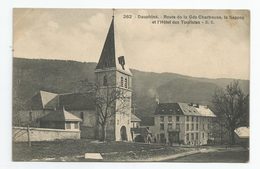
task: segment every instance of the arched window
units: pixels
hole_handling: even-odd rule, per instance
[[[29,120],[32,121],[32,112],[29,112]]]
[[[85,113],[81,112],[81,119],[84,120],[84,114]]]
[[[103,78],[103,85],[105,86],[109,85],[106,83],[108,83],[106,74]]]
[[[123,87],[123,77],[121,77],[121,87]]]
[[[127,84],[127,78],[125,78],[125,87],[126,89],[128,85]]]

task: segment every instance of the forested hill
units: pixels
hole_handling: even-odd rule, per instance
[[[159,73],[145,72],[131,69],[133,76],[133,103],[135,106],[135,112],[138,117],[150,116],[154,113],[155,105],[155,95],[158,95],[160,102],[190,102],[211,105],[211,96],[216,88],[224,88],[235,79],[218,79],[198,78],[171,73]],[[13,86],[14,98],[22,101],[20,102],[25,102],[41,90],[57,93],[66,93],[77,92],[78,87],[77,85],[79,81],[87,78],[91,81],[94,81],[94,70],[97,63],[86,63],[74,61],[54,60],[33,59],[13,58]],[[245,93],[249,93],[249,80],[239,80],[239,83],[242,89]]]

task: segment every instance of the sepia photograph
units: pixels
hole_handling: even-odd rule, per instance
[[[249,95],[250,91],[250,10],[182,9],[109,9],[37,8],[13,8],[13,50],[12,109],[12,161],[17,162],[160,162],[183,163],[249,163],[250,135]]]

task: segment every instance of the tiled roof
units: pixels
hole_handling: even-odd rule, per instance
[[[160,103],[157,107],[155,113],[155,115],[183,115],[182,109],[180,107],[178,103]]]
[[[29,100],[25,103],[25,108],[29,110],[41,110],[43,109],[42,98],[41,100],[41,95],[42,94],[38,93]]]
[[[195,109],[202,115],[200,116],[212,117],[216,117],[216,116],[207,106],[199,105],[199,107],[195,107]]]
[[[59,95],[59,101],[60,107],[62,107],[64,106],[66,110],[95,110],[95,106],[93,102],[91,100],[91,94],[73,93],[71,94],[63,94]]]
[[[201,116],[201,114],[196,110],[194,106],[188,103],[178,103],[180,107],[181,108],[184,115],[193,116]]]
[[[154,126],[154,117],[143,117],[142,116],[140,125],[143,126]]]
[[[42,91],[40,91],[40,92],[30,99],[26,104],[26,109],[31,110],[38,110],[49,109],[53,110],[65,107],[66,110],[95,110],[95,106],[93,102],[91,100],[91,93],[86,94],[82,93],[59,94],[58,94]]]
[[[81,121],[83,120],[74,115],[68,112],[64,109],[61,110],[56,110],[40,118],[39,117],[39,121]]]
[[[131,122],[140,122],[142,120],[140,119],[132,113],[131,114]]]
[[[201,105],[197,104],[185,103],[160,103],[157,107],[155,113],[155,115],[177,115],[194,116],[201,116],[212,117],[216,117],[214,113],[206,106]]]

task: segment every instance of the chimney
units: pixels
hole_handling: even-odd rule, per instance
[[[159,105],[159,96],[157,95],[156,94],[155,99],[156,105]]]
[[[199,103],[198,104],[197,102],[196,107],[199,108]]]

